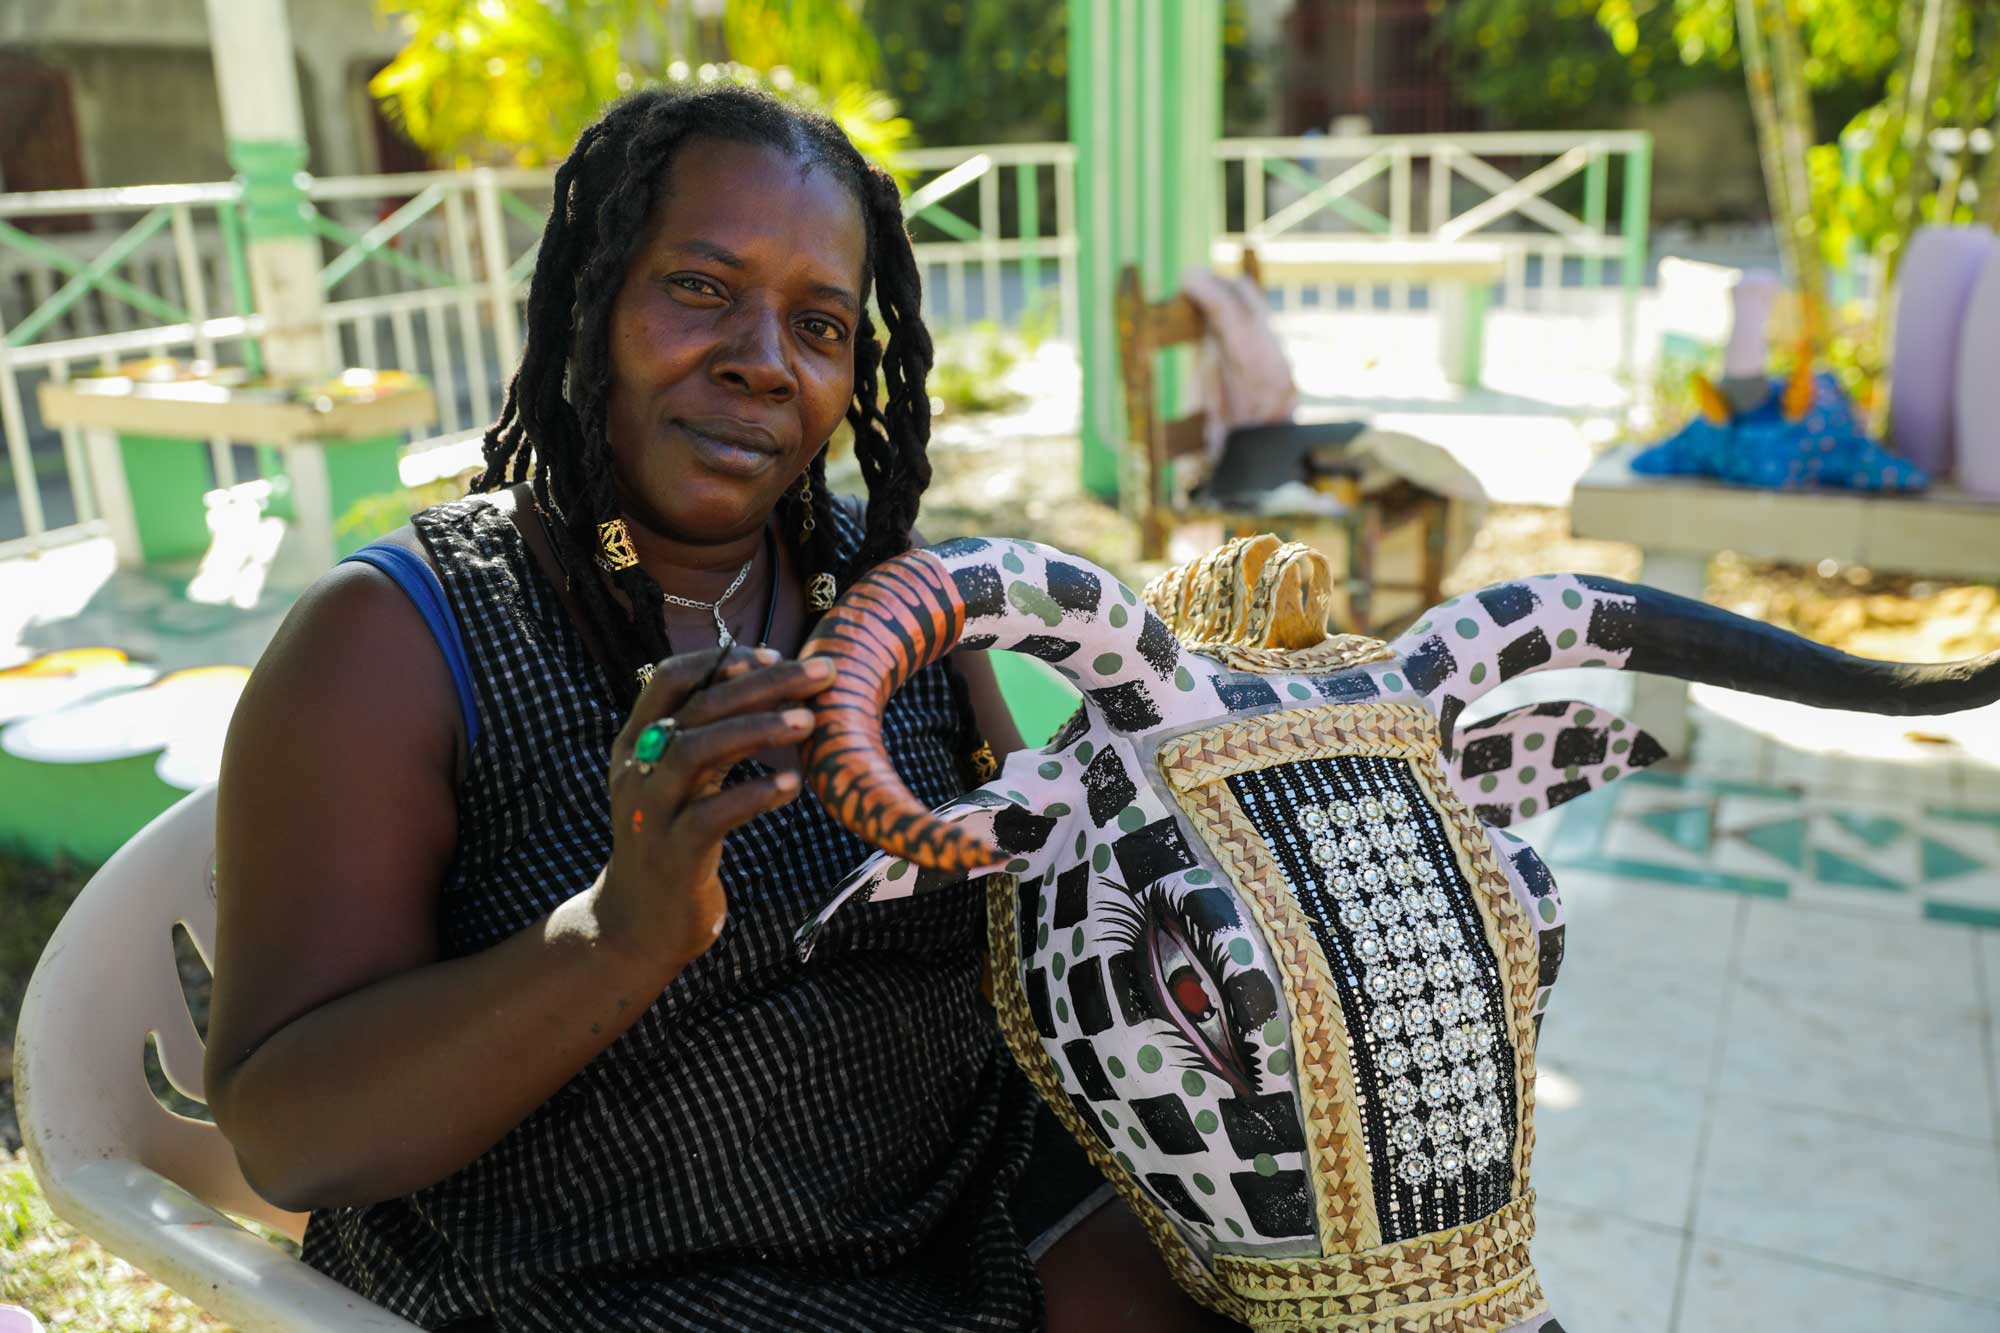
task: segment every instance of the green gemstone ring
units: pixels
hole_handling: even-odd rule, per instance
[[[634,757],[642,776],[648,775],[675,739],[678,729],[678,723],[670,717],[649,723],[636,737],[634,747]]]

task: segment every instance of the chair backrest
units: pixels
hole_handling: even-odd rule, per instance
[[[84,887],[46,946],[25,993],[17,1037],[15,1094],[23,1137],[34,1169],[56,1212],[76,1220],[63,1182],[69,1172],[94,1163],[126,1161],[151,1169],[220,1211],[255,1219],[299,1237],[307,1218],[276,1208],[251,1191],[224,1136],[211,1124],[174,1113],[159,1103],[145,1077],[143,1059],[148,1034],[156,1041],[161,1068],[172,1085],[188,1098],[203,1102],[203,1046],[182,992],[173,949],[172,928],[184,926],[204,962],[212,966],[216,917],[213,884],[215,789],[212,785],[187,796],[136,834]]]
[[[1142,544],[1148,559],[1163,553],[1167,523],[1169,468],[1173,459],[1196,454],[1204,449],[1205,421],[1201,411],[1168,422],[1159,413],[1154,358],[1160,351],[1201,339],[1208,325],[1198,306],[1182,292],[1158,302],[1147,302],[1138,266],[1127,264],[1121,271],[1115,296],[1128,440],[1144,451],[1148,492],[1142,515]],[[1261,271],[1256,250],[1244,249],[1241,262],[1243,273],[1261,288]]]

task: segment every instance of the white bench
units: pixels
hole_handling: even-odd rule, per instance
[[[1885,571],[1990,582],[2000,578],[2000,501],[1980,500],[1945,482],[1917,494],[1869,494],[1839,491],[1776,491],[1727,485],[1703,478],[1663,478],[1633,474],[1628,463],[1640,446],[1629,446],[1603,457],[1578,481],[1572,501],[1571,526],[1576,537],[1636,544],[1643,553],[1641,579],[1652,587],[1700,599],[1708,561],[1716,551],[1731,550],[1747,557],[1811,565],[1827,558]],[[1687,739],[1687,684],[1644,674],[1636,678],[1634,720],[1674,752],[1684,751]]]
[[[1264,284],[1344,282],[1423,282],[1433,284],[1434,302],[1441,322],[1440,362],[1448,379],[1459,386],[1476,387],[1480,381],[1484,324],[1490,287],[1505,275],[1506,248],[1497,242],[1474,241],[1376,240],[1301,237],[1254,240],[1248,246],[1256,252]],[[1227,239],[1216,241],[1210,250],[1214,264],[1224,270],[1240,267],[1243,244]]]

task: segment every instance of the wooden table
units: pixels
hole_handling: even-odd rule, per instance
[[[1628,465],[1641,446],[1628,446],[1603,457],[1577,483],[1571,506],[1572,533],[1581,538],[1626,542],[1642,548],[1642,581],[1657,588],[1700,599],[1708,561],[1716,551],[1729,550],[1750,558],[1810,565],[1829,559],[1885,571],[1988,582],[2000,580],[2000,502],[1977,498],[1946,482],[1917,494],[1869,494],[1841,491],[1778,491],[1732,486],[1701,478],[1665,478],[1635,475]],[[1673,751],[1684,750],[1688,735],[1686,682],[1641,674],[1635,680],[1635,721]]]
[[[1477,388],[1481,377],[1484,323],[1490,287],[1504,276],[1506,251],[1500,243],[1483,241],[1369,240],[1334,237],[1294,237],[1252,241],[1265,282],[1430,282],[1440,323],[1440,363],[1449,382]],[[1233,240],[1218,240],[1211,249],[1213,261],[1223,269],[1241,264],[1242,245]]]
[[[82,429],[94,492],[123,567],[201,553],[209,542],[201,497],[210,484],[206,441],[216,438],[277,447],[290,480],[297,550],[292,555],[302,571],[314,577],[343,553],[335,522],[356,499],[397,488],[397,455],[410,430],[436,419],[436,404],[429,386],[419,383],[386,388],[373,396],[305,399],[272,391],[236,389],[200,380],[156,382],[111,376],[42,384],[39,399],[44,422]]]

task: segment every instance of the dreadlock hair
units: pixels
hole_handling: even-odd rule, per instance
[[[556,174],[551,212],[541,239],[528,300],[525,347],[498,420],[485,436],[485,468],[471,485],[476,493],[527,480],[542,510],[555,518],[553,547],[587,625],[606,656],[613,691],[628,709],[637,697],[637,670],[669,653],[661,588],[639,565],[610,575],[633,609],[629,614],[598,575],[598,525],[621,517],[607,427],[610,383],[609,316],[630,259],[682,146],[698,136],[769,147],[834,174],[860,203],[866,234],[861,313],[853,340],[854,394],[845,414],[868,495],[862,546],[849,562],[839,558],[823,448],[808,466],[809,502],[795,485],[779,500],[780,527],[807,571],[832,573],[841,591],[880,561],[909,548],[911,527],[932,472],[927,453],[931,416],[925,382],[933,360],[932,340],[920,314],[921,282],[893,178],[867,163],[831,119],[789,108],[768,94],[725,84],[692,91],[648,90],[623,98],[585,131]],[[866,306],[871,290],[887,337],[880,340]],[[812,536],[801,540],[807,503],[812,511]]]

